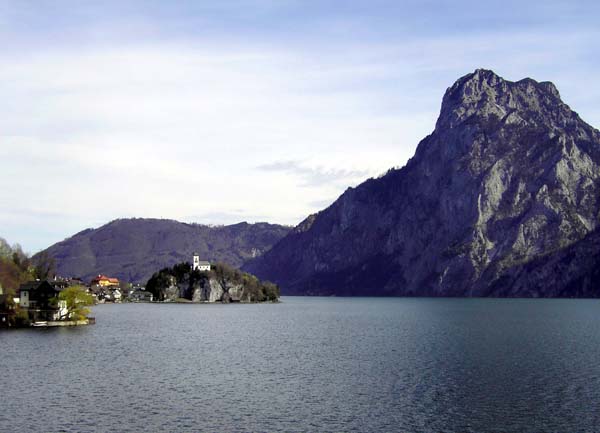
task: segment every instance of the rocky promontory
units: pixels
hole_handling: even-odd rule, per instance
[[[278,285],[265,281],[261,281],[255,276],[223,264],[216,264],[208,271],[192,270],[190,263],[182,263],[169,268],[165,268],[152,275],[146,285],[146,289],[152,293],[157,301],[169,302],[182,301],[220,303],[241,302],[278,302],[280,292]]]

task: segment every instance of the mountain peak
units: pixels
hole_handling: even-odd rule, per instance
[[[466,81],[472,80],[487,81],[494,81],[503,80],[503,78],[498,75],[492,70],[487,69],[483,68],[478,68],[473,72],[464,76],[457,81],[465,80]]]
[[[504,81],[504,79],[491,70],[481,68],[458,79],[451,88],[455,90],[467,91],[471,90],[475,87],[483,88],[488,87],[493,87]]]
[[[561,101],[559,92],[551,82],[538,82],[530,78],[525,78],[516,82],[505,80],[494,72],[486,69],[478,69],[471,73],[466,75],[457,80],[446,92],[443,99],[440,116],[436,125],[436,129],[454,128],[469,119],[474,115],[481,119],[488,119],[492,118],[505,119],[513,112],[526,113],[542,113],[559,110],[567,106]]]

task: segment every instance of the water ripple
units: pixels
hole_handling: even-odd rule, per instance
[[[4,405],[0,415],[0,432],[396,432],[598,432],[600,417],[600,302],[589,300],[515,300],[286,298],[280,305],[105,305],[94,307],[97,325],[73,329],[23,330],[0,333],[4,372],[0,377]]]

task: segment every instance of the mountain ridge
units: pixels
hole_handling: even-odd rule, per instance
[[[126,281],[144,283],[158,270],[185,261],[191,261],[193,252],[198,252],[203,259],[221,262],[238,267],[246,260],[254,255],[263,254],[292,228],[275,224],[242,222],[237,224],[218,226],[179,222],[175,220],[148,218],[123,218],[114,220],[95,229],[86,229],[41,251],[34,257],[46,254],[55,259],[57,266],[57,273],[62,276],[78,277],[87,280],[101,273]]]

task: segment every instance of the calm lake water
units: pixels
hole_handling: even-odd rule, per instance
[[[94,306],[97,325],[70,329],[0,331],[0,345],[2,354],[0,432],[600,432],[600,300],[397,299],[347,298],[286,298],[278,305],[200,305],[136,304]]]

